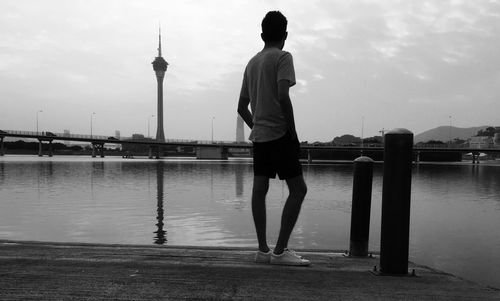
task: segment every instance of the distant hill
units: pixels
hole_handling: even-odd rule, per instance
[[[414,143],[422,142],[426,142],[430,140],[437,140],[445,142],[450,140],[450,126],[441,126],[436,128],[423,132],[414,136]],[[471,137],[476,135],[479,130],[483,130],[490,126],[482,126],[466,128],[452,127],[451,128],[451,139],[459,138],[465,140]]]

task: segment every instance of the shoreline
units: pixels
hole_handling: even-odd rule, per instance
[[[124,158],[120,155],[109,155],[103,158],[99,157],[92,158],[90,155],[84,154],[67,154],[55,155],[51,157],[46,156],[40,157],[33,154],[5,154],[4,156],[0,156],[0,161],[16,161],[14,160],[2,160],[2,158],[7,158],[11,159],[18,158],[28,161],[59,161],[64,162],[66,158],[78,158],[85,159],[81,161],[125,161],[136,162],[143,161],[154,162],[159,160],[162,161],[196,162],[239,162],[252,163],[252,158],[242,157],[231,157],[226,160],[210,159],[198,159],[192,156],[166,156],[159,159],[149,159],[148,156],[136,156],[132,158]],[[500,159],[495,159],[491,160],[484,160],[477,164],[473,164],[471,160],[450,162],[425,161],[413,162],[413,166],[424,165],[461,165],[484,166],[500,166]],[[311,165],[324,165],[347,164],[352,164],[354,160],[314,160],[310,163],[305,159],[301,159],[300,161],[304,166]],[[374,164],[383,165],[383,161],[374,161]]]

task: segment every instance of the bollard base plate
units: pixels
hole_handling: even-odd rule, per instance
[[[368,255],[364,256],[360,256],[349,254],[351,253],[347,251],[342,254],[344,257],[353,258],[376,258],[376,256],[372,253],[368,253]]]
[[[418,277],[416,274],[415,269],[413,269],[407,273],[405,274],[395,274],[385,273],[376,268],[378,267],[376,266],[373,267],[375,268],[371,271],[370,271],[373,275],[378,276],[383,276],[402,277]]]

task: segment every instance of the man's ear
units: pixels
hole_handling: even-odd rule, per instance
[[[264,33],[261,33],[261,38],[265,43]]]
[[[288,35],[288,32],[286,32],[284,36],[283,40],[286,40]]]

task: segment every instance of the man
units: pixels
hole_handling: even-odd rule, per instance
[[[253,142],[254,178],[252,197],[252,210],[259,246],[255,259],[256,262],[286,265],[309,265],[310,261],[302,258],[288,248],[288,241],[297,220],[307,189],[302,173],[302,169],[299,160],[300,146],[296,132],[292,106],[289,94],[289,88],[295,84],[295,75],[291,53],[282,50],[287,36],[287,19],[278,11],[269,11],[262,22],[262,32],[261,37],[265,44],[263,49],[250,60],[245,70],[238,106],[238,112],[248,126],[252,129],[249,139]],[[269,178],[275,178],[277,173],[281,180],[285,180],[289,189],[289,194],[283,210],[279,236],[273,253],[269,248],[266,239],[266,211],[265,200],[269,185]],[[251,112],[247,109],[250,103]]]

